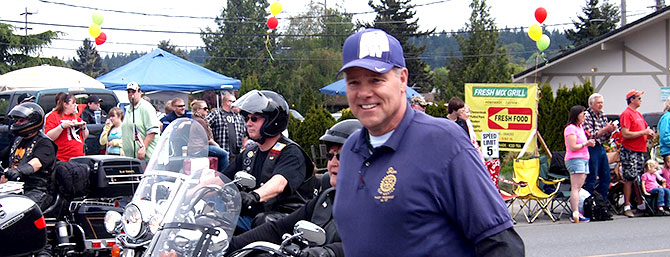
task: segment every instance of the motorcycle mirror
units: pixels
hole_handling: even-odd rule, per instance
[[[256,179],[250,174],[246,172],[240,171],[235,174],[235,175],[234,179],[238,185],[248,188],[252,188],[256,186]]]
[[[324,229],[313,223],[304,220],[300,220],[295,224],[294,229],[294,234],[301,233],[303,238],[309,242],[318,245],[323,245],[326,240],[326,234]]]

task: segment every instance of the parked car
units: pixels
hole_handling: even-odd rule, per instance
[[[50,112],[56,105],[55,97],[60,92],[67,92],[75,96],[79,105],[79,111],[83,110],[86,106],[86,100],[91,95],[96,95],[102,100],[101,104],[101,108],[107,112],[113,107],[118,106],[119,100],[111,90],[94,88],[58,88],[54,89],[32,90],[16,90],[0,92],[0,138],[8,138],[9,128],[11,120],[8,116],[8,112],[18,103],[18,97],[25,92],[35,96],[35,102],[41,106],[44,110],[45,114]],[[86,124],[90,133],[89,137],[85,140],[85,150],[86,154],[99,154],[102,149],[99,144],[99,137],[105,124]],[[11,143],[6,140],[0,140],[0,150],[5,148]]]

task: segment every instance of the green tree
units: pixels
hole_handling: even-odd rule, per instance
[[[157,46],[157,47],[161,49],[184,59],[188,59],[185,51],[181,49],[177,48],[177,46],[170,43],[170,40],[161,40]]]
[[[434,28],[427,31],[419,31],[418,18],[413,20],[416,13],[413,9],[415,5],[410,4],[411,0],[381,0],[379,5],[373,4],[373,0],[368,2],[369,6],[377,13],[375,18],[372,24],[362,24],[366,27],[372,27],[381,29],[394,36],[401,43],[406,60],[406,65],[409,71],[408,85],[423,92],[429,92],[432,88],[432,80],[429,66],[419,59],[421,55],[425,50],[425,46],[419,46],[410,44],[409,39],[415,37],[424,37],[429,35],[435,31]]]
[[[509,65],[509,59],[507,51],[500,41],[494,18],[492,18],[489,12],[490,7],[486,5],[486,0],[473,0],[470,5],[472,12],[469,21],[461,32],[468,32],[455,35],[459,45],[462,58],[455,58],[447,64],[449,71],[447,90],[440,92],[440,99],[448,99],[452,97],[464,98],[463,94],[465,83],[502,83],[511,81],[511,68]]]
[[[83,45],[77,49],[77,55],[79,57],[71,59],[71,67],[76,70],[86,74],[94,78],[102,75],[107,72],[107,68],[104,66],[103,61],[95,47],[90,39],[87,38],[83,40]]]
[[[261,90],[260,84],[259,83],[258,76],[256,73],[252,73],[241,81],[241,85],[239,91],[239,95],[241,96],[252,90],[256,89],[257,90]]]
[[[59,66],[66,66],[65,62],[55,57],[50,58],[36,57],[31,56],[31,54],[36,54],[43,48],[51,44],[52,40],[58,37],[59,32],[49,31],[26,36],[18,35],[13,34],[13,26],[8,24],[0,23],[0,74],[27,67],[37,66],[43,64],[47,64]]]
[[[566,30],[566,37],[572,41],[573,46],[578,46],[590,41],[615,29],[620,19],[619,8],[610,3],[606,0],[601,4],[599,6],[599,0],[586,0],[586,6],[582,7],[583,14],[578,16],[576,21],[572,21],[575,28]]]
[[[207,61],[206,67],[214,71],[236,78],[244,78],[252,73],[263,74],[265,60],[267,56],[266,47],[266,26],[265,21],[268,14],[266,10],[270,4],[265,0],[227,0],[225,7],[215,21],[218,27],[214,30],[207,28],[200,34],[205,46],[205,50],[210,57]],[[273,51],[274,42],[268,42],[269,50]],[[274,39],[274,29],[267,38]]]
[[[301,113],[305,113],[319,103],[323,103],[326,97],[318,92],[320,88],[333,82],[334,76],[338,71],[341,65],[341,48],[346,37],[333,37],[332,34],[345,35],[353,33],[355,26],[351,21],[351,14],[347,14],[337,9],[323,7],[315,2],[311,2],[308,11],[289,18],[290,24],[285,33],[289,35],[314,35],[307,37],[282,37],[280,43],[281,47],[277,52],[276,57],[291,61],[287,65],[285,61],[280,64],[273,64],[273,71],[278,72],[274,77],[281,78],[268,81],[268,85],[274,83],[290,104]]]
[[[335,124],[335,120],[329,112],[321,105],[310,108],[306,114],[305,119],[300,125],[296,131],[289,131],[291,138],[309,152],[310,147],[314,146],[317,150],[320,143],[319,139],[324,133],[324,132]],[[317,163],[317,166],[323,167],[323,163]]]

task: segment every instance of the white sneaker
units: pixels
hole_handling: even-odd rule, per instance
[[[646,208],[645,204],[639,204],[641,205],[637,205],[637,209],[641,211],[645,210]]]

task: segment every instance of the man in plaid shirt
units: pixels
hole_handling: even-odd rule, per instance
[[[231,106],[236,99],[234,95],[227,91],[226,90],[223,97],[222,108],[209,113],[206,117],[212,130],[214,139],[222,148],[228,152],[232,162],[235,156],[240,153],[243,144],[243,140],[246,136],[246,123],[241,115],[232,111]]]
[[[609,185],[611,180],[610,175],[610,170],[606,151],[603,144],[608,142],[612,132],[617,128],[612,122],[608,122],[607,118],[602,110],[604,102],[603,96],[595,92],[588,98],[589,106],[585,114],[585,119],[582,124],[588,139],[596,139],[596,145],[592,147],[588,147],[589,155],[589,173],[585,181],[584,186],[585,190],[592,194],[594,190],[597,178],[599,178],[600,182],[596,191],[602,195],[604,199],[607,199]]]

